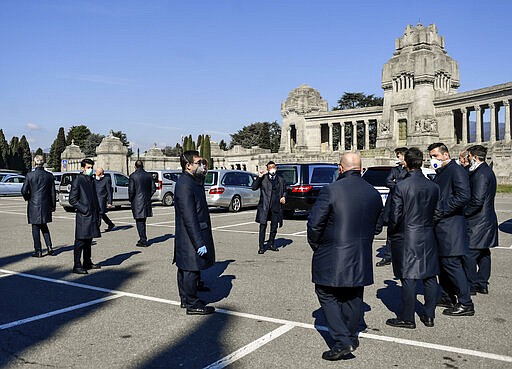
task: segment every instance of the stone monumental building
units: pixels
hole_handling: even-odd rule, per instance
[[[328,104],[314,88],[304,84],[291,91],[285,101],[281,104],[282,128],[280,148],[278,154],[256,147],[248,149],[237,146],[225,152],[212,142],[212,167],[256,171],[271,159],[278,163],[305,162],[338,162],[342,152],[349,150],[359,150],[364,158],[364,166],[395,163],[394,148],[401,146],[415,146],[425,150],[428,145],[434,142],[445,142],[455,158],[462,149],[473,144],[481,144],[489,148],[488,157],[500,183],[512,183],[512,151],[510,103],[512,99],[512,82],[461,93],[456,92],[460,86],[459,65],[446,51],[444,37],[439,34],[435,24],[425,27],[420,24],[415,26],[408,25],[400,38],[396,39],[394,54],[383,67],[381,86],[384,92],[383,106],[329,111]],[[109,142],[98,147],[97,153],[101,162],[111,169],[132,172],[133,158],[122,165],[123,160],[115,148],[119,146],[112,137],[108,137]],[[146,161],[146,169],[176,169],[180,164],[178,158],[167,158],[157,155],[158,149],[152,148],[141,159]],[[116,158],[109,160],[109,149]],[[67,157],[67,162],[71,163],[73,158]],[[69,151],[76,154],[76,147]]]

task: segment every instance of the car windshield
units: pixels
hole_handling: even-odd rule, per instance
[[[298,180],[297,175],[297,167],[291,166],[293,167],[278,167],[277,172],[285,181],[286,185],[291,185],[297,183]]]
[[[8,175],[4,174],[0,174],[0,182],[4,180],[3,179]]]
[[[363,179],[364,179],[373,186],[386,186],[386,179],[391,169],[386,167],[382,167],[384,168],[369,168],[365,171],[363,175]]]

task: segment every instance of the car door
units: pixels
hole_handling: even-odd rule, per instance
[[[21,195],[21,189],[23,184],[24,178],[22,177],[14,176],[16,177],[11,177],[5,180],[6,188],[6,190],[7,194],[12,195]]]
[[[126,203],[129,199],[128,191],[129,179],[128,177],[120,173],[111,173],[114,178],[111,177],[113,186],[113,199],[114,201]]]
[[[254,191],[252,189],[252,185],[256,177],[256,176],[250,173],[244,173],[245,178],[246,178],[244,182],[246,187],[246,191],[247,201],[246,205],[251,206],[255,206],[258,204],[260,195],[260,191],[259,189]]]

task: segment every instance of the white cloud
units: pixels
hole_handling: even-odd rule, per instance
[[[38,124],[32,123],[27,123],[26,126],[29,130],[40,130],[42,129]]]

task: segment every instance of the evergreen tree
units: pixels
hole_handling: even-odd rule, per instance
[[[88,136],[88,137],[84,144],[84,146],[82,150],[86,157],[92,157],[96,155],[96,149],[99,145],[105,136],[100,134],[92,133]]]
[[[56,138],[52,144],[50,150],[48,161],[48,166],[54,170],[52,171],[57,171],[57,172],[61,170],[61,153],[65,150],[66,146],[66,139],[63,127],[60,127]]]
[[[228,148],[226,142],[225,143],[224,139],[220,139],[222,140],[219,143],[219,148],[224,151],[226,151]]]
[[[6,139],[2,129],[0,129],[0,168],[8,169],[9,146]]]
[[[183,140],[183,150],[186,151],[188,150],[188,138],[186,135]]]
[[[46,156],[42,148],[38,147],[34,154],[34,156],[41,155],[46,162]]]
[[[199,136],[198,134],[197,143],[197,150],[200,151],[202,150],[203,140],[204,142],[204,136],[200,134]]]
[[[82,151],[84,150],[85,145],[86,141],[91,134],[90,130],[87,126],[83,125],[79,125],[77,126],[72,126],[69,130],[66,139],[66,145],[70,145],[74,140],[75,145],[79,146]]]
[[[188,137],[189,137],[189,146],[188,150],[196,150],[196,143],[193,141],[191,133]]]
[[[209,135],[205,135],[203,143],[203,153],[202,151],[201,157],[205,158],[208,162],[209,164],[209,168],[213,168],[213,165],[211,155],[211,148],[210,137]]]
[[[21,157],[22,170],[23,174],[25,174],[32,170],[32,156],[29,144],[24,134],[20,139],[19,144],[19,149]]]
[[[20,148],[19,142],[19,138],[15,136],[13,136],[9,145],[9,149],[8,166],[9,169],[22,171],[23,169],[23,161],[22,154]]]

